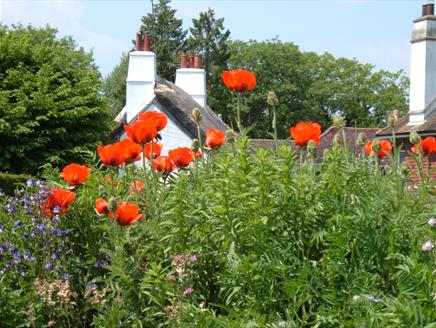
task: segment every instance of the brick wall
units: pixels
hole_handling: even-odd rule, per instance
[[[408,165],[410,169],[410,173],[409,175],[410,179],[418,183],[420,182],[420,180],[416,161],[412,157],[408,155],[411,150],[412,145],[408,139],[404,140],[398,141],[398,144],[402,144],[403,146],[402,150],[403,154],[403,159]],[[436,182],[436,155],[433,155],[429,161],[427,157],[423,157],[423,172],[428,175],[429,166],[430,162],[430,167],[432,171],[432,179]]]

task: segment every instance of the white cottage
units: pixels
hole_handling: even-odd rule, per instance
[[[139,112],[154,111],[164,112],[168,118],[168,123],[165,129],[161,131],[162,142],[164,146],[161,154],[165,154],[171,149],[179,147],[190,147],[193,139],[197,139],[197,127],[192,118],[192,111],[195,107],[199,108],[202,114],[202,120],[200,127],[203,140],[206,132],[210,128],[219,129],[225,131],[230,128],[206,105],[206,75],[202,63],[201,55],[190,55],[182,54],[180,67],[176,72],[176,79],[175,84],[160,78],[156,71],[156,56],[151,50],[151,44],[149,36],[145,34],[137,33],[135,51],[130,52],[128,72],[126,82],[126,104],[115,120],[121,124],[114,132],[116,139],[121,140],[127,136],[122,126],[136,120]]]

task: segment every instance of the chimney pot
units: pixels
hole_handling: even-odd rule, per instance
[[[137,51],[141,51],[142,47],[143,47],[143,43],[142,34],[141,32],[137,32],[136,35],[135,50]]]
[[[146,33],[144,33],[143,36],[143,51],[151,51],[151,40],[150,36]]]
[[[194,68],[200,69],[203,68],[203,63],[202,56],[198,54],[195,54],[194,59]]]
[[[183,68],[188,68],[188,61],[187,54],[183,52],[182,52],[181,56],[181,60],[180,67]]]
[[[194,55],[195,54],[191,53],[189,55],[189,61],[188,66],[189,68],[193,68],[194,66]]]
[[[434,4],[427,4],[427,15],[429,15],[433,16],[434,14]]]

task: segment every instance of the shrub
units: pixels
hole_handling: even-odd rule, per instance
[[[15,190],[16,189],[18,185],[23,184],[27,181],[26,180],[30,178],[30,176],[23,174],[15,174],[4,172],[0,172],[0,187],[3,191],[4,192],[9,195],[13,195]]]

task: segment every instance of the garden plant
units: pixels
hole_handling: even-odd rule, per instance
[[[419,183],[408,180],[408,167],[397,164],[398,150],[388,141],[360,141],[361,153],[351,153],[340,133],[331,148],[326,150],[320,163],[315,156],[321,129],[316,122],[303,122],[289,129],[296,147],[283,145],[274,150],[253,148],[239,119],[238,133],[209,130],[204,143],[195,140],[192,149],[184,147],[171,150],[165,157],[160,154],[165,140],[156,141],[168,122],[164,113],[146,112],[135,122],[124,127],[129,137],[122,141],[99,146],[96,155],[85,163],[72,163],[60,170],[47,165],[41,179],[29,179],[11,195],[3,194],[0,200],[0,322],[2,327],[415,327],[436,327],[436,214],[434,182],[429,171],[422,170]],[[233,82],[231,90],[240,101],[256,84],[254,75],[238,71],[224,74]],[[414,158],[420,163],[436,153],[436,139],[414,139]],[[201,117],[199,110],[193,110],[194,120],[199,124]]]

